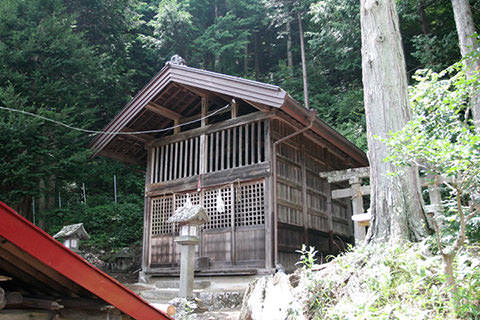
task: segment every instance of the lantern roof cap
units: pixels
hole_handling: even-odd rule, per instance
[[[192,205],[187,203],[185,205],[177,209],[173,215],[169,218],[167,222],[172,223],[188,224],[197,225],[208,223],[209,219],[206,211],[204,207],[200,205]]]
[[[81,240],[84,239],[89,239],[90,237],[88,233],[86,231],[82,222],[77,224],[73,224],[65,226],[57,233],[52,237],[57,238],[76,238]]]

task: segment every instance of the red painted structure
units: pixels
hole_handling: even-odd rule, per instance
[[[117,281],[97,268],[93,266],[76,254],[62,245],[45,232],[18,214],[4,203],[0,202],[0,237],[9,242],[55,272],[65,277],[75,285],[79,286],[128,315],[138,320],[171,319],[166,315],[155,308]]]

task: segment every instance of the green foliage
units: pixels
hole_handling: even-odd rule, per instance
[[[40,2],[9,1],[0,3],[0,37],[1,41],[0,52],[0,84],[0,103],[8,107],[22,109],[74,125],[88,126],[95,120],[91,107],[97,99],[97,92],[90,89],[96,85],[98,62],[91,47],[86,44],[81,33],[73,33],[74,20],[65,13],[62,4],[56,1],[46,3]],[[84,135],[45,123],[41,120],[10,114],[3,111],[0,119],[2,152],[0,152],[0,188],[5,200],[14,203],[25,196],[37,195],[43,192],[42,185],[46,185],[48,180],[59,178],[71,178],[74,168],[86,159],[86,150],[81,145],[89,140]]]
[[[321,271],[315,272],[308,278],[310,282],[307,302],[305,308],[305,315],[311,319],[449,319],[474,319],[480,310],[478,303],[478,287],[473,286],[479,277],[478,265],[480,261],[477,252],[478,248],[472,248],[460,254],[456,262],[462,273],[462,279],[473,281],[472,283],[462,281],[455,300],[450,302],[442,288],[446,279],[442,275],[442,263],[440,258],[431,254],[426,243],[398,245],[376,244],[356,248],[337,258]]]
[[[305,269],[310,270],[313,266],[316,260],[315,255],[318,253],[313,246],[310,246],[307,250],[307,246],[304,244],[302,244],[302,248],[299,250],[294,251],[298,253],[301,255],[299,261],[295,264],[299,264],[302,265]]]
[[[459,214],[465,215],[474,214],[477,210],[477,200],[471,196],[480,192],[480,136],[473,126],[469,116],[470,111],[469,107],[470,95],[476,91],[479,85],[478,76],[466,78],[464,63],[459,63],[439,73],[428,71],[419,71],[414,78],[419,82],[411,91],[412,120],[401,130],[392,134],[386,142],[392,152],[387,160],[401,166],[408,166],[414,163],[426,174],[448,177],[454,179],[444,190],[444,210],[441,215],[435,218],[440,226],[444,236],[439,245],[452,245],[459,232],[462,218]],[[467,235],[475,236],[478,231],[478,221],[476,219],[469,222]],[[468,200],[475,200],[468,205]]]
[[[131,201],[126,203],[97,205],[92,207],[81,204],[73,205],[63,209],[57,209],[47,215],[46,222],[49,227],[48,231],[52,234],[59,231],[64,225],[83,222],[86,230],[91,237],[83,246],[87,246],[97,251],[101,250],[110,251],[117,248],[126,247],[133,245],[140,245],[141,243],[143,228],[143,202],[139,201],[135,202]]]

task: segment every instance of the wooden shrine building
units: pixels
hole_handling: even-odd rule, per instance
[[[368,162],[365,154],[341,135],[317,118],[315,113],[306,109],[278,86],[193,68],[169,62],[124,108],[103,130],[113,134],[100,134],[91,142],[94,154],[146,167],[143,256],[142,267],[145,274],[165,274],[178,271],[179,251],[174,242],[179,227],[167,223],[167,219],[189,198],[193,204],[203,204],[209,216],[209,222],[202,227],[200,243],[197,254],[199,263],[197,274],[209,274],[271,272],[278,263],[291,270],[299,256],[295,252],[303,243],[313,245],[323,254],[335,253],[342,242],[350,242],[353,237],[350,200],[331,200],[330,184],[319,176],[319,172],[367,166]]]

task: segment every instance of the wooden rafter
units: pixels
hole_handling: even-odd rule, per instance
[[[203,89],[197,88],[182,84],[179,84],[183,87],[197,95],[201,97],[208,97],[210,102],[214,102],[220,105],[224,104],[226,102],[230,102],[232,98],[227,96],[220,93],[208,91]]]
[[[149,102],[146,107],[149,110],[157,114],[170,119],[173,120],[178,120],[182,117],[181,114],[169,109],[154,102]]]

